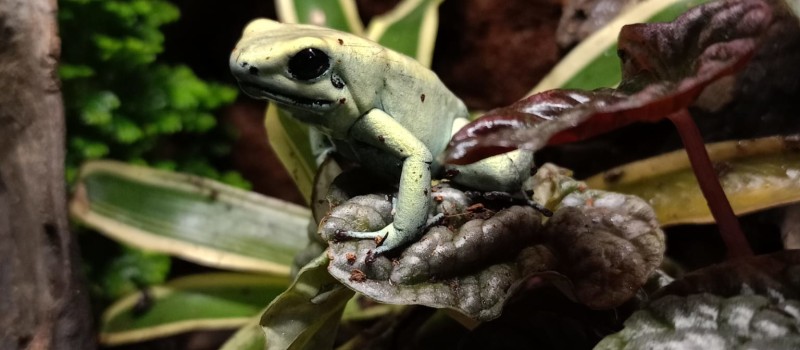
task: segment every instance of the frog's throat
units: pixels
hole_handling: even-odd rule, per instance
[[[252,83],[242,82],[240,85],[243,91],[248,95],[257,99],[268,99],[278,103],[310,110],[330,109],[334,107],[334,102],[330,100],[315,99],[289,94],[281,92],[277,92],[265,89],[260,85]]]

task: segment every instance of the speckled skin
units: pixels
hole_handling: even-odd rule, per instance
[[[347,232],[345,236],[358,239],[382,238],[382,243],[373,253],[380,254],[410,242],[419,237],[426,223],[430,206],[430,191],[431,173],[441,170],[435,157],[444,150],[452,134],[467,121],[468,111],[464,104],[444,86],[435,74],[412,59],[361,37],[325,28],[307,25],[283,24],[263,18],[248,24],[230,59],[230,67],[245,93],[255,98],[274,100],[299,120],[310,125],[320,135],[326,138],[341,155],[357,162],[370,171],[400,180],[394,222],[383,229],[373,232]],[[457,167],[460,173],[453,181],[475,188],[486,190],[516,190],[527,176],[532,162],[532,155],[527,152],[513,152],[463,167]],[[320,50],[329,57],[330,67],[319,76],[309,80],[296,79],[288,69],[290,59],[299,52],[309,48]]]

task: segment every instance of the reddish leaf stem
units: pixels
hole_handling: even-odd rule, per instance
[[[729,203],[720,183],[719,179],[706,150],[702,136],[687,109],[685,108],[668,116],[677,129],[688,155],[692,167],[702,192],[720,231],[721,236],[727,247],[728,253],[728,258],[739,258],[753,255],[752,250]]]

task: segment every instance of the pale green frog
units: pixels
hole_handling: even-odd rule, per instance
[[[446,88],[434,73],[413,59],[358,36],[326,28],[308,25],[286,24],[260,18],[248,24],[230,59],[230,67],[244,92],[254,98],[272,100],[297,119],[309,125],[332,145],[339,154],[360,164],[363,169],[399,182],[393,223],[376,232],[347,232],[343,236],[354,239],[375,239],[381,243],[372,254],[381,254],[413,241],[419,237],[426,225],[431,204],[431,175],[443,170],[436,157],[444,150],[452,134],[467,123],[468,111],[464,104]],[[451,181],[479,190],[518,191],[529,174],[533,158],[530,152],[517,151],[493,157],[471,165],[454,167],[457,174]]]

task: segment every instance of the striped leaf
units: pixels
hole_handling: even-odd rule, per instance
[[[205,178],[135,166],[109,161],[95,161],[84,164],[70,206],[72,217],[114,239],[139,248],[167,253],[198,263],[219,268],[257,271],[281,275],[288,275],[294,253],[302,249],[307,242],[306,229],[310,214],[308,209],[290,203],[234,188]]]
[[[797,150],[800,143],[800,135],[770,137],[752,140],[723,142],[706,145],[708,152],[718,171],[722,185],[734,211],[739,215],[800,201],[800,154]],[[621,166],[591,177],[585,181],[589,187],[636,195],[648,201],[654,208],[662,226],[682,224],[701,224],[714,222],[683,149]]]
[[[132,294],[116,302],[105,311],[100,324],[100,342],[105,345],[116,345],[153,339],[190,331],[226,329],[234,329],[240,327],[253,320],[264,307],[265,303],[279,295],[289,284],[288,278],[257,275],[226,273],[209,273],[180,278],[163,285],[149,288],[145,291]]]
[[[438,26],[438,8],[443,0],[404,0],[391,11],[372,20],[367,30],[367,37],[393,50],[414,58],[426,67],[430,67]]]
[[[620,30],[625,24],[652,22],[664,22],[671,21],[690,8],[711,1],[709,0],[653,0],[643,2],[630,8],[609,23],[603,28],[584,40],[559,62],[539,83],[528,95],[553,89],[584,89],[588,90],[603,87],[613,87],[619,83],[621,76],[621,68],[617,54],[617,41]]]

